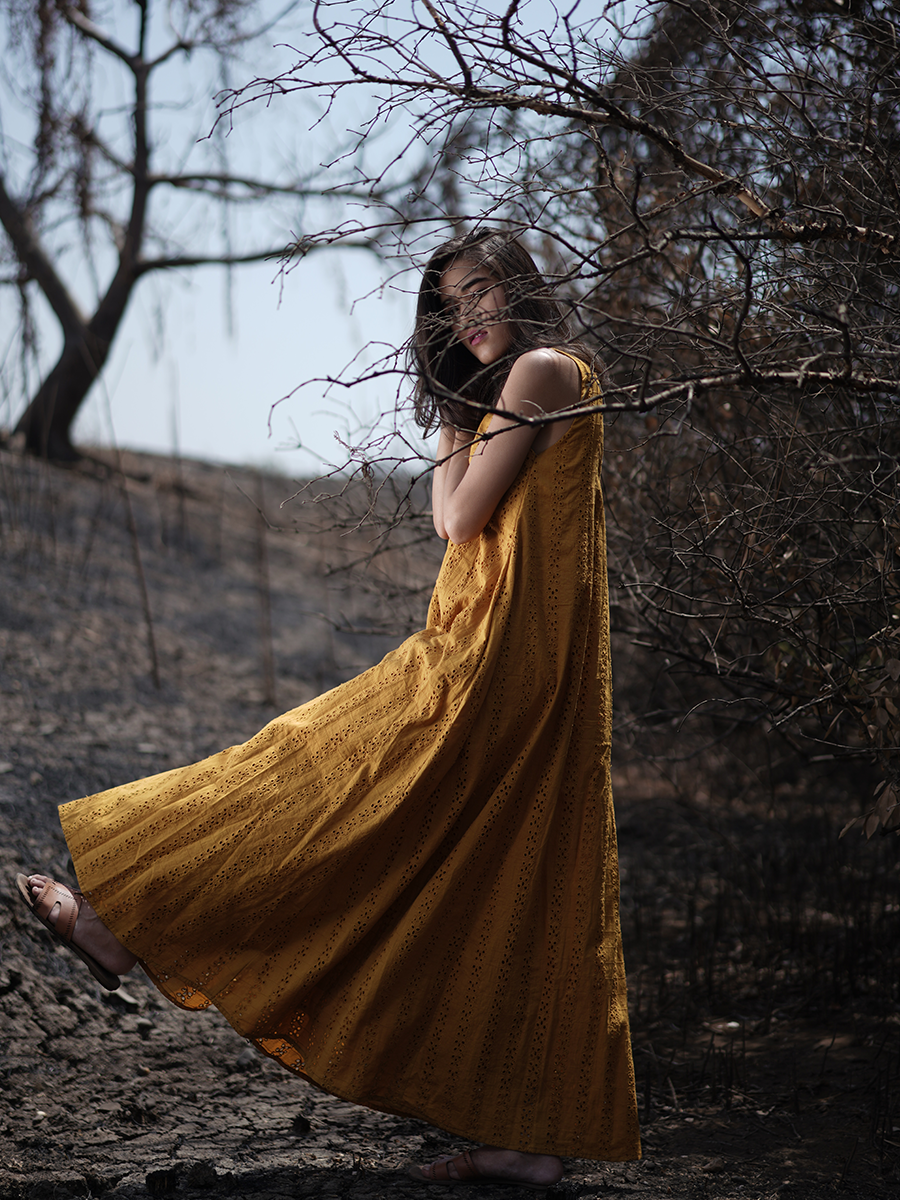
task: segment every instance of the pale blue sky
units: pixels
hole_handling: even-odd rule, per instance
[[[352,410],[347,390],[314,381],[339,374],[371,343],[401,346],[411,330],[412,298],[380,287],[394,270],[359,250],[311,253],[281,280],[277,261],[233,268],[229,321],[225,271],[216,267],[149,274],[136,286],[105,370],[79,414],[73,434],[77,444],[105,444],[240,463],[266,464],[294,476],[318,471],[324,462],[343,464],[347,456],[334,435],[346,438],[380,411],[396,408],[397,377],[352,389]],[[238,111],[233,129],[219,146],[195,140],[208,134],[216,115],[213,96],[223,83],[210,56],[174,57],[151,82],[151,141],[156,169],[224,169],[214,154],[226,153],[230,171],[275,180],[293,179],[296,168],[308,173],[336,152],[346,126],[360,124],[354,96],[335,119],[319,123],[313,101],[295,96],[269,107],[259,103]],[[15,69],[15,57],[4,48],[5,62],[0,77],[0,144],[11,188],[25,187],[33,129],[34,87]],[[333,210],[325,216],[287,200],[262,208],[235,210],[230,219],[235,250],[287,243],[297,231],[339,219]],[[217,210],[180,193],[153,192],[151,211],[189,252],[202,252],[219,217]],[[96,54],[92,93],[108,114],[103,128],[125,158],[130,154],[128,128],[115,114],[128,107],[132,84],[128,73],[111,56]],[[295,42],[309,9],[302,3],[253,45],[253,55],[232,70],[233,85],[287,68],[296,56],[276,44]],[[17,322],[15,294],[7,288],[0,295],[0,366],[9,380],[0,399],[0,426],[13,426],[24,404],[12,332]],[[66,282],[86,311],[93,306],[92,268],[76,255],[71,235],[54,243]],[[128,48],[135,44],[136,9],[112,0],[95,8],[94,19]],[[60,330],[38,290],[31,291],[42,342],[40,373],[46,372],[59,352]],[[156,53],[173,39],[161,5],[151,28]],[[112,257],[98,248],[94,265],[101,289],[112,274]],[[263,0],[263,11],[283,12],[285,0]],[[33,366],[29,388],[37,382]]]

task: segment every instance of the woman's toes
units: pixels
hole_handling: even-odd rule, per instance
[[[28,882],[31,887],[33,900],[36,902],[47,883],[52,882],[49,877],[37,874],[28,877]],[[60,903],[56,902],[47,915],[47,919],[51,925],[55,926],[60,912]]]

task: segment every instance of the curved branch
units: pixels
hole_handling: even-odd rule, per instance
[[[63,11],[64,19],[87,37],[134,70],[138,62],[138,57],[126,50],[80,11],[71,6],[66,6]]]
[[[194,172],[173,174],[151,174],[146,178],[149,186],[167,185],[188,190],[202,190],[202,184],[212,184],[221,188],[242,187],[259,196],[279,194],[307,198],[325,198],[354,199],[369,203],[378,197],[372,190],[357,190],[339,187],[332,189],[307,187],[296,184],[278,184],[250,177],[212,172]],[[233,196],[227,196],[228,200],[234,200]]]
[[[318,249],[323,249],[332,243],[324,240],[321,246],[315,244],[309,239],[298,251],[298,244],[274,247],[244,254],[198,255],[177,255],[141,260],[135,266],[135,276],[139,277],[154,271],[203,266],[229,266],[268,261],[275,262],[311,253]],[[373,250],[373,243],[369,241],[342,240],[338,238],[341,248]]]
[[[17,257],[40,288],[61,324],[65,335],[77,335],[84,331],[86,321],[76,302],[63,283],[35,234],[26,213],[19,207],[6,190],[4,177],[0,173],[0,220],[14,248]]]

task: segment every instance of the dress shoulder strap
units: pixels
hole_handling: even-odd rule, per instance
[[[555,347],[556,351],[570,358],[578,367],[581,377],[581,394],[580,399],[583,404],[599,399],[602,394],[602,390],[599,378],[595,370],[579,356],[561,347]]]

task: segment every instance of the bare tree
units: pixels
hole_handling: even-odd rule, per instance
[[[213,115],[206,106],[185,113],[182,101],[191,69],[203,68],[211,89],[227,85],[246,52],[273,41],[272,27],[297,5],[288,1],[265,23],[248,0],[113,3],[95,21],[86,2],[4,0],[0,9],[6,41],[0,157],[0,257],[1,283],[18,295],[19,325],[10,362],[19,364],[14,387],[27,390],[35,374],[43,374],[16,426],[32,452],[57,459],[77,457],[69,436],[72,422],[105,363],[135,287],[147,274],[217,264],[228,267],[277,257],[303,229],[304,203],[321,193],[321,186],[294,163],[261,175],[232,169],[223,130],[209,138]],[[45,374],[37,345],[36,290],[48,304],[63,336],[58,360]],[[92,284],[93,296],[86,308],[76,297]]]
[[[702,715],[707,738],[735,739],[743,729],[765,730],[799,761],[856,763],[860,786],[871,787],[873,760],[885,769],[867,831],[896,822],[900,709],[898,442],[900,261],[900,27],[885,0],[647,3],[623,25],[622,8],[574,3],[565,10],[513,0],[500,13],[478,0],[387,0],[366,13],[344,0],[319,0],[292,70],[234,93],[230,106],[306,92],[336,109],[353,89],[364,95],[370,119],[357,131],[357,154],[343,159],[346,186],[363,179],[380,192],[355,223],[353,236],[378,236],[403,270],[448,231],[484,222],[520,231],[551,272],[582,336],[609,364],[604,407],[614,416],[608,470],[616,622],[635,645],[665,656],[668,682],[650,690],[636,718],[659,729]],[[396,205],[385,205],[383,187],[418,155],[417,178]],[[386,123],[407,131],[380,162],[373,162],[369,134]]]

